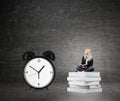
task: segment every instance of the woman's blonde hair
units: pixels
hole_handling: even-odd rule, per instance
[[[90,59],[88,60],[93,59],[92,52],[91,54],[91,49],[87,49],[89,48],[85,49],[84,53],[85,55],[84,54],[85,58],[87,55],[87,58]]]

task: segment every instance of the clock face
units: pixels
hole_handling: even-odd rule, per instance
[[[27,83],[31,86],[35,88],[43,88],[48,86],[53,81],[55,73],[54,68],[51,62],[48,60],[42,57],[37,57],[32,59],[25,65],[24,72],[24,77]]]

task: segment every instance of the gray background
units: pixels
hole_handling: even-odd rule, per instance
[[[116,82],[120,81],[120,67],[119,69],[120,64],[119,60],[120,60],[120,19],[120,4],[119,0],[11,0],[3,0],[0,4],[0,63],[0,82],[7,84],[9,81],[11,84],[18,83],[18,84],[23,83],[24,85],[24,81],[22,73],[24,61],[22,60],[22,56],[24,52],[29,50],[34,51],[37,55],[41,55],[44,51],[48,50],[52,50],[56,56],[56,60],[54,63],[56,71],[56,75],[55,82],[62,82],[67,83],[66,79],[68,71],[75,71],[75,67],[81,63],[81,59],[85,48],[91,48],[94,59],[94,64],[95,70],[101,72],[102,80],[104,82]]]

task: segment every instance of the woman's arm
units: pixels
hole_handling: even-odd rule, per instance
[[[81,65],[85,64],[84,57],[84,55],[82,58]]]
[[[86,63],[85,65],[86,62],[84,58],[84,55],[82,58],[81,64],[81,68],[86,68]]]
[[[92,66],[93,66],[93,59],[89,60],[87,63],[87,67]]]

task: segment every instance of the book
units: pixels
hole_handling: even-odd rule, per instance
[[[80,86],[71,84],[68,86],[72,88],[85,89],[92,89],[101,88],[101,85],[97,85],[87,86]]]
[[[69,72],[68,75],[70,77],[92,77],[97,78],[95,77],[100,77],[100,72]]]
[[[83,93],[87,94],[90,93],[102,92],[102,88],[92,89],[81,89],[69,87],[67,87],[67,91],[70,92]]]
[[[67,81],[101,81],[101,77],[95,78],[82,77],[81,78],[79,77],[67,77]]]
[[[67,83],[71,85],[72,83],[72,85],[85,86],[89,86],[92,85],[90,86],[95,85],[100,85],[100,82],[98,81],[88,81],[90,82],[82,81],[70,81]]]

